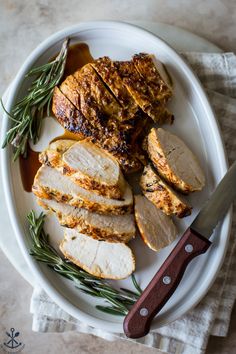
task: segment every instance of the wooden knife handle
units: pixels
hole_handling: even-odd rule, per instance
[[[193,258],[201,254],[205,253],[211,244],[211,242],[192,229],[188,228],[175,247],[167,258],[135,304],[131,309],[126,317],[125,317],[123,326],[126,336],[132,338],[139,338],[145,336],[149,332],[152,320],[155,316],[162,308],[172,295],[179,284],[182,278],[187,266]]]

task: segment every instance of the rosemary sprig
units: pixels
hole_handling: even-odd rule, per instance
[[[86,272],[69,261],[61,257],[53,247],[49,244],[49,235],[45,233],[43,227],[45,218],[45,214],[41,213],[37,218],[34,211],[31,211],[27,217],[29,224],[29,230],[33,244],[30,253],[36,260],[46,263],[48,266],[58,273],[74,282],[75,286],[85,293],[94,297],[103,298],[111,306],[105,306],[97,305],[96,308],[106,313],[123,316],[127,314],[130,306],[134,304],[141,294],[143,292],[137,283],[134,275],[132,273],[132,280],[136,290],[133,291],[123,288],[119,291],[114,288],[106,281],[96,277]]]
[[[52,97],[54,88],[60,81],[63,75],[65,67],[68,49],[69,39],[66,39],[63,43],[61,50],[57,57],[52,61],[29,71],[25,77],[33,76],[37,75],[28,90],[26,96],[15,104],[11,112],[12,113],[7,112],[1,99],[1,104],[5,112],[12,121],[13,125],[8,131],[2,146],[4,149],[10,142],[15,148],[13,159],[15,161],[20,155],[27,156],[27,144],[30,139],[35,144],[39,139],[43,117],[45,112],[49,115]]]

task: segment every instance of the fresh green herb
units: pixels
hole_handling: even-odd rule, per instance
[[[3,149],[10,143],[14,146],[15,150],[13,160],[15,161],[20,155],[27,156],[27,144],[30,139],[34,144],[38,141],[40,134],[43,115],[44,117],[45,111],[49,116],[52,97],[54,88],[60,81],[63,75],[65,67],[67,55],[69,39],[66,39],[63,44],[60,52],[54,60],[39,67],[37,67],[29,71],[26,77],[33,76],[37,76],[29,88],[28,92],[24,98],[17,102],[10,113],[4,108],[2,100],[0,101],[5,112],[12,121],[13,125],[8,131],[2,146]]]
[[[129,307],[133,305],[142,293],[142,291],[137,282],[134,275],[132,273],[132,280],[136,290],[133,291],[123,288],[119,291],[112,287],[109,283],[86,272],[69,261],[61,257],[53,247],[49,244],[49,235],[44,232],[43,225],[44,227],[45,214],[41,213],[38,218],[32,210],[27,217],[29,224],[29,229],[33,244],[30,253],[37,261],[46,263],[48,266],[61,275],[73,281],[76,287],[80,289],[83,292],[94,297],[105,299],[111,306],[104,306],[98,305],[96,308],[106,313],[123,316],[127,314],[129,310]]]

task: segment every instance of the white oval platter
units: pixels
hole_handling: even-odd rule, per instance
[[[24,76],[30,68],[45,62],[58,51],[64,38],[70,35],[72,42],[87,42],[94,58],[107,55],[116,60],[130,59],[133,54],[139,52],[147,52],[155,54],[167,67],[174,81],[174,97],[169,106],[174,113],[176,118],[173,126],[167,128],[183,138],[195,153],[201,162],[207,178],[207,184],[203,191],[190,196],[189,200],[195,208],[193,214],[189,217],[177,222],[180,235],[189,225],[205,201],[228,169],[221,137],[215,118],[206,96],[198,80],[184,61],[176,52],[161,39],[146,31],[134,26],[118,22],[92,22],[80,24],[64,30],[50,37],[45,41],[29,56],[17,75],[10,90],[6,107],[9,112],[17,97],[24,94],[27,87],[27,81],[22,84]],[[71,315],[92,326],[112,332],[122,332],[122,318],[105,314],[95,309],[95,305],[100,302],[79,292],[70,282],[57,275],[44,265],[36,262],[29,256],[30,240],[27,230],[26,215],[30,209],[40,210],[32,194],[24,192],[21,182],[18,163],[12,163],[12,149],[8,148],[1,151],[3,185],[10,217],[17,240],[26,260],[36,279],[54,301]],[[153,322],[153,329],[164,325],[178,318],[199,302],[211,285],[222,263],[229,237],[230,221],[230,214],[227,214],[223,222],[218,226],[213,235],[214,243],[208,253],[194,260],[187,270],[179,288]],[[141,240],[137,239],[131,242],[131,246],[136,256],[137,263],[136,276],[142,288],[146,286],[174,245],[168,247],[157,254],[145,247]],[[51,124],[50,119],[46,119],[43,134],[39,144],[33,148],[40,150],[47,145],[51,138],[60,135],[62,128],[55,123]],[[46,230],[50,233],[54,246],[61,237],[60,229],[53,217],[48,217],[46,224]],[[112,283],[116,286],[123,286],[132,288],[131,279]],[[2,138],[10,126],[9,120],[5,116],[2,128]]]

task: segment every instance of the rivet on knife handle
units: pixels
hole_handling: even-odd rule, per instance
[[[156,314],[160,311],[176,289],[182,278],[187,266],[193,258],[203,253],[205,253],[211,244],[211,242],[193,230],[189,228],[181,238],[180,240],[149,284],[133,307],[125,318],[124,323],[124,331],[127,337],[134,338],[142,337],[148,334],[152,320]]]

